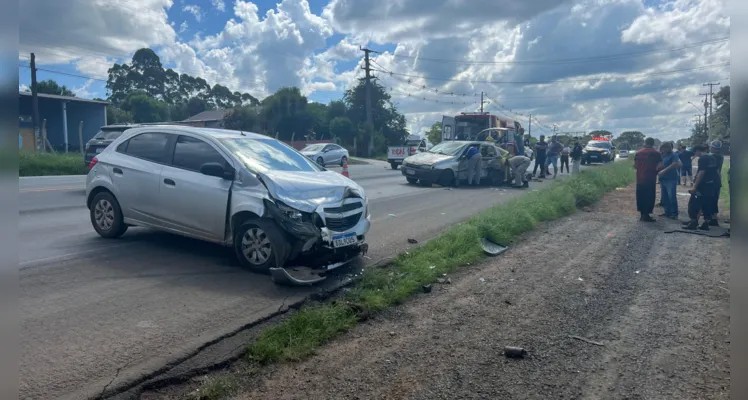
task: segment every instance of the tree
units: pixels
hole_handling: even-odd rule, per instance
[[[633,150],[638,149],[644,146],[645,135],[641,132],[637,131],[625,131],[613,140],[613,144],[620,149],[629,149]]]
[[[74,93],[64,85],[60,85],[55,81],[51,79],[37,82],[37,92],[40,93],[58,95],[66,96],[75,97]]]
[[[193,116],[198,114],[209,109],[209,104],[205,100],[195,97],[191,97],[187,102],[186,106],[187,112],[189,116]]]
[[[352,121],[347,117],[343,116],[341,117],[337,117],[331,120],[329,124],[329,131],[331,136],[339,139],[341,143],[348,144],[353,142],[353,139],[356,134],[356,128]]]
[[[210,108],[214,107],[229,108],[246,104],[259,105],[259,101],[250,94],[233,91],[217,83],[212,87],[202,78],[178,73],[171,69],[164,70],[159,57],[152,49],[142,48],[135,52],[130,64],[114,64],[108,71],[108,78],[106,86],[110,93],[109,101],[118,106],[127,98],[128,94],[136,90],[144,92],[149,96],[172,105],[186,103],[192,98],[196,97],[206,102]]]
[[[134,91],[126,97],[122,104],[121,109],[127,112],[132,116],[133,122],[137,123],[160,122],[164,122],[169,120],[169,107],[167,103],[158,100],[150,96],[145,91]]]
[[[729,138],[730,134],[730,86],[723,86],[714,96],[714,102],[716,106],[713,114],[710,119],[709,139],[712,140]]]
[[[328,118],[328,110],[327,105],[320,103],[313,103],[308,104],[306,109],[312,121],[312,129],[316,134],[316,138],[330,138],[330,121]]]
[[[295,87],[284,87],[262,101],[262,110],[260,114],[264,130],[273,136],[277,133],[282,140],[300,139],[312,132],[313,121],[307,110],[308,101],[306,97],[302,95],[299,89]]]
[[[246,131],[257,131],[260,120],[256,107],[248,106],[241,106],[233,109],[224,115],[223,126],[227,129]]]
[[[406,127],[405,117],[397,111],[396,107],[391,102],[391,97],[382,85],[381,86],[374,77],[371,81],[371,101],[373,130],[365,133],[359,142],[360,148],[356,151],[367,149],[369,140],[373,137],[375,143],[381,143],[373,150],[377,153],[385,152],[387,145],[400,144],[408,134]],[[362,77],[357,85],[345,92],[344,101],[348,111],[348,116],[355,125],[363,127],[366,121],[366,81]],[[383,135],[383,140],[376,139],[378,134]]]
[[[442,136],[442,122],[440,121],[433,124],[430,128],[426,135],[430,143],[435,145],[441,142]]]
[[[117,124],[130,123],[134,122],[132,114],[117,107],[112,105],[108,105],[106,109],[107,113],[107,124]]]

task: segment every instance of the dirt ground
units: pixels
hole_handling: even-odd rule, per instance
[[[520,244],[493,260],[464,270],[452,277],[452,284],[444,284],[353,329],[305,362],[270,367],[245,383],[237,399],[691,399],[726,399],[730,398],[729,239],[679,233],[665,234],[665,230],[678,228],[678,221],[660,219],[654,224],[640,223],[635,209],[633,188],[624,188],[610,194],[596,206],[541,227]],[[504,346],[520,346],[529,352],[525,359],[508,359],[502,354]],[[684,218],[687,198],[679,197]]]

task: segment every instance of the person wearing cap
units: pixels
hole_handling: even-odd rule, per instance
[[[706,151],[706,146],[699,146],[694,149],[699,160],[697,161],[698,168],[693,187],[688,191],[691,195],[688,206],[689,221],[683,223],[685,229],[694,230],[696,229],[709,230],[714,213],[713,207],[715,203],[713,199],[719,191],[718,186],[719,176],[717,172],[717,164],[714,158],[711,154],[704,154]],[[704,222],[699,227],[699,214],[703,216]]]

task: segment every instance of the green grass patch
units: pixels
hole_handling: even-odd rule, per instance
[[[375,312],[403,302],[421,289],[423,285],[435,282],[437,278],[458,268],[481,260],[485,257],[480,246],[480,238],[485,237],[506,245],[514,243],[525,233],[533,230],[539,223],[556,219],[573,213],[577,208],[591,204],[601,199],[604,194],[617,188],[632,183],[636,175],[631,162],[625,161],[602,167],[586,169],[574,177],[559,181],[544,189],[529,192],[504,204],[495,206],[449,229],[436,238],[417,248],[399,255],[388,268],[370,268],[365,271],[361,281],[350,290],[341,301],[330,304],[321,304],[305,307],[282,323],[263,332],[255,343],[249,346],[249,358],[260,363],[279,361],[297,361],[313,353],[317,347],[357,324],[357,316],[353,309],[345,304],[355,304],[357,308]]]
[[[217,400],[229,398],[230,396],[234,395],[238,387],[238,383],[234,377],[225,375],[217,375],[213,376],[206,376],[198,389],[190,394],[189,398],[197,400]]]
[[[35,176],[58,175],[79,175],[87,173],[82,154],[76,153],[61,154],[41,153],[32,153],[23,151],[19,153],[19,176]]]

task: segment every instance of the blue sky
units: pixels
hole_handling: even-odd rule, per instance
[[[362,0],[112,0],[106,3],[93,0],[29,0],[21,2],[19,87],[29,84],[28,53],[36,53],[40,80],[53,79],[84,97],[106,97],[106,71],[113,62],[127,62],[137,48],[152,47],[166,66],[263,98],[281,86],[298,86],[312,101],[327,102],[337,98],[360,77],[361,45],[380,51],[373,59],[392,75],[376,73],[408,120],[409,129],[418,133],[443,116],[474,109],[475,98],[452,96],[448,93],[488,93],[490,111],[525,121],[529,114],[536,116],[535,129],[549,129],[553,123],[568,131],[603,129],[618,131],[634,129],[667,139],[687,136],[694,110],[689,104],[702,89],[700,84],[711,80],[729,84],[729,22],[725,0],[531,0],[382,0],[376,3]]]

